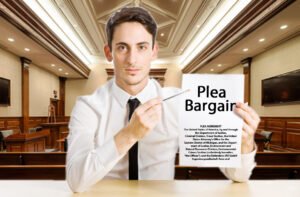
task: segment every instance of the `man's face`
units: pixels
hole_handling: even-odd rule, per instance
[[[140,23],[134,22],[126,22],[117,26],[114,31],[112,43],[112,48],[110,53],[108,46],[105,46],[105,52],[106,56],[109,61],[113,61],[115,70],[116,83],[122,87],[127,87],[135,85],[143,84],[145,85],[147,83],[150,66],[151,61],[156,58],[158,49],[156,45],[152,50],[152,36]]]

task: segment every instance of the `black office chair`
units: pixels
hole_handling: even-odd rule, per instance
[[[64,151],[67,152],[68,148],[68,143],[67,138],[65,138],[64,143]]]
[[[1,131],[0,132],[0,151],[3,151],[4,149],[4,137]]]
[[[264,149],[269,150],[270,150],[270,144],[273,132],[269,131],[261,131],[260,134],[265,137],[264,140]]]

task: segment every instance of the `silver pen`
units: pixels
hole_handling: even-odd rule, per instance
[[[165,101],[180,95],[182,94],[190,91],[190,89],[186,89],[188,90],[185,90],[172,96],[166,98],[161,101]]]

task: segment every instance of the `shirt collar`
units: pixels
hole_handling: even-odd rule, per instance
[[[158,93],[157,93],[155,85],[153,81],[154,80],[148,80],[147,84],[143,90],[136,95],[134,96],[128,94],[125,90],[121,89],[116,83],[114,78],[112,89],[112,91],[113,95],[122,107],[126,107],[127,104],[129,99],[137,98],[141,103],[142,104],[153,98],[157,97]]]

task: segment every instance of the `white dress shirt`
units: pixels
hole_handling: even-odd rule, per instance
[[[116,85],[114,78],[96,90],[92,95],[79,97],[72,112],[69,127],[67,162],[67,180],[71,189],[75,192],[80,192],[85,190],[97,182],[102,179],[128,179],[128,153],[123,155],[119,154],[114,141],[114,136],[123,128],[128,124],[128,100],[133,97]],[[179,134],[178,115],[178,98],[174,98],[162,103],[162,118],[160,123],[138,143],[138,156],[139,180],[170,180],[174,179],[175,164],[175,157],[178,150],[178,138]],[[242,155],[242,168],[225,168],[220,170],[229,178],[236,181],[247,181],[255,165],[254,159],[255,151],[251,153]],[[173,95],[180,90],[176,88],[162,88],[155,80],[149,79],[147,85],[140,93],[135,96],[142,104],[153,98],[159,96],[163,98]]]

